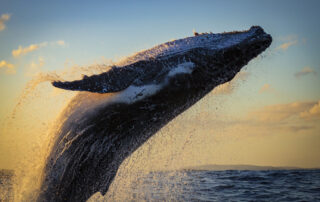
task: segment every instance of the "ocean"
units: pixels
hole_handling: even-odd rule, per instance
[[[166,173],[152,173],[146,176],[144,180],[145,187],[150,186],[146,189],[138,190],[133,189],[137,195],[141,195],[148,196],[145,201],[320,201],[320,170],[283,170],[261,171],[236,171],[189,171],[185,172],[177,185],[175,179],[166,176]],[[180,187],[180,191],[170,194],[162,192],[162,187],[169,184]],[[164,179],[165,184],[158,183],[156,187],[149,183],[152,179],[154,175],[160,175],[155,179]],[[141,192],[146,192],[147,190],[148,194]]]
[[[190,171],[168,172],[152,172],[139,177],[135,183],[132,183],[130,188],[125,191],[123,200],[136,201],[320,201],[320,170],[281,170],[259,171],[244,171],[230,170],[228,171]],[[11,184],[8,175],[0,175],[0,201],[12,201],[13,199]],[[107,199],[102,196],[98,196],[90,199],[90,201],[111,201],[112,197]],[[118,199],[112,198],[116,201]]]

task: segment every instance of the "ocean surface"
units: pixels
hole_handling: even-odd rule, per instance
[[[192,171],[168,172],[153,172],[139,177],[136,182],[132,183],[130,188],[125,191],[124,195],[126,195],[125,200],[134,201],[320,201],[320,170],[271,170],[269,171]],[[0,183],[0,201],[10,201],[13,197],[10,191],[8,177],[1,176]],[[108,200],[101,196],[90,199],[90,201],[103,201]],[[7,187],[4,186],[6,183]]]
[[[232,170],[228,171],[187,171],[178,173],[166,172],[160,172],[150,173],[140,178],[137,183],[133,183],[130,189],[125,190],[128,197],[122,201],[215,201],[292,201],[320,201],[320,170],[281,170],[259,171],[239,171]],[[106,199],[95,200],[98,201],[112,201],[112,198]]]

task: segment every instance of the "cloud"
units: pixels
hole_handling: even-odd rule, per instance
[[[187,116],[182,116],[182,122],[192,128],[202,128],[203,132],[209,134],[214,133],[216,138],[222,138],[222,136],[228,136],[228,140],[249,137],[273,136],[274,137],[284,135],[294,135],[319,134],[320,127],[319,123],[320,119],[319,109],[320,105],[320,100],[316,101],[305,101],[270,105],[250,110],[246,113],[235,114],[231,114],[223,110],[215,110],[215,113],[209,112],[205,112],[199,113],[196,117],[190,116],[192,118],[187,118]]]
[[[259,91],[259,93],[268,93],[275,92],[275,90],[272,86],[271,88],[271,85],[267,83],[263,85]]]
[[[316,102],[292,102],[294,103],[282,104],[281,104],[266,106],[258,110],[250,112],[248,116],[249,119],[262,121],[263,122],[279,122],[287,120],[293,118],[297,118],[301,117],[301,113],[304,112],[311,110],[310,108],[316,104]]]
[[[313,131],[317,128],[319,128],[320,114],[320,101],[315,101],[295,102],[283,104],[278,104],[266,106],[248,113],[247,116],[235,121],[234,127],[238,130],[242,128],[245,133],[251,133],[253,136],[255,133],[266,134],[271,134],[281,132],[295,133],[302,132]]]
[[[212,130],[213,133],[220,133],[221,130],[223,135],[227,135],[233,138],[241,138],[247,136],[263,136],[287,134],[297,134],[316,133],[320,129],[319,125],[320,117],[320,100],[318,101],[313,101],[295,102],[283,104],[277,104],[265,106],[260,108],[251,110],[246,114],[241,115],[241,114],[234,115],[226,113],[223,111],[217,111],[214,114],[210,113],[206,114],[202,113],[192,119],[183,120],[193,127],[199,127],[199,124],[205,130]]]
[[[42,42],[44,43],[36,44],[32,44],[26,47],[19,46],[18,49],[12,51],[12,55],[15,57],[16,57],[27,54],[28,53],[39,49],[43,47],[47,46],[48,43],[46,42]]]
[[[0,18],[0,31],[4,30],[6,27],[5,22],[9,20],[11,16],[10,14],[2,14]]]
[[[309,109],[305,111],[300,113],[300,116],[303,118],[308,118],[306,119],[315,118],[320,118],[320,99],[317,104],[316,102],[310,109]]]
[[[12,51],[12,55],[15,57],[19,57],[19,56],[27,54],[27,53],[35,51],[43,47],[45,47],[49,45],[54,45],[65,46],[65,41],[63,40],[57,40],[59,41],[49,42],[44,42],[37,44],[32,44],[26,47],[19,46],[18,49]]]
[[[4,68],[5,70],[6,68],[6,73],[11,74],[12,74],[16,73],[15,66],[13,64],[6,62],[8,61],[3,60],[1,61],[0,62],[0,69]]]
[[[14,65],[6,62],[7,61],[3,60],[0,62],[0,68],[14,68]]]
[[[287,50],[290,46],[296,45],[298,42],[298,40],[293,40],[295,41],[291,41],[283,43],[277,47],[275,48],[278,50],[283,50],[283,51]]]
[[[307,67],[304,67],[299,71],[294,74],[296,78],[300,78],[301,76],[305,76],[311,74],[316,75],[316,71],[310,67],[306,66]]]
[[[58,40],[57,42],[56,40],[56,44],[61,46],[65,46],[65,41],[63,40]]]
[[[289,36],[281,37],[279,38],[281,42],[282,41],[284,42],[275,48],[277,50],[279,50],[286,51],[288,48],[299,43],[297,42],[299,41],[297,36],[295,35],[287,35]]]
[[[224,130],[231,134],[235,133],[239,133],[240,136],[247,135],[253,136],[260,135],[269,135],[281,133],[286,133],[290,134],[295,133],[301,133],[314,131],[317,128],[319,128],[320,112],[320,101],[306,102],[295,102],[283,104],[277,104],[273,105],[265,106],[259,109],[250,111],[247,115],[240,117],[231,117],[227,118],[221,117],[218,118],[226,123],[224,124],[219,124],[219,127],[224,126]]]

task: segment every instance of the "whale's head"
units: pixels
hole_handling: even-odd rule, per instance
[[[113,68],[107,72],[89,77],[85,76],[83,79],[69,82],[53,81],[53,85],[57,87],[69,90],[88,91],[101,93],[118,92],[128,89],[133,92],[133,95],[140,94],[141,89],[148,95],[147,91],[139,87],[144,86],[153,86],[152,90],[161,88],[166,83],[171,81],[177,84],[178,88],[182,86],[186,87],[190,86],[202,88],[209,90],[220,84],[230,81],[241,69],[245,65],[253,58],[260,54],[271,44],[272,40],[271,36],[258,26],[253,26],[249,30],[243,31],[238,31],[215,34],[209,33],[198,34],[194,36],[172,41],[159,45],[147,50],[139,52],[127,58],[125,62],[119,67]]]
[[[166,59],[171,57],[185,58],[189,67],[193,65],[192,74],[201,79],[198,79],[198,85],[210,86],[210,84],[215,86],[229,81],[240,71],[242,67],[269,47],[272,42],[272,37],[268,34],[259,26],[252,26],[249,30],[229,32],[217,34],[208,33],[198,34],[195,36],[166,43],[167,44],[159,45],[163,47],[160,53],[153,54],[158,58]],[[160,46],[157,50],[161,50]],[[153,56],[152,53],[147,54]],[[193,85],[197,85],[194,81]]]

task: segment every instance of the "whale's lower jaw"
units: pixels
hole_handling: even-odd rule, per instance
[[[263,41],[248,47],[249,41],[245,41],[239,45],[215,52],[213,57],[207,58],[202,49],[195,49],[184,56],[196,66],[191,74],[178,74],[168,80],[167,84],[153,94],[131,103],[111,102],[105,105],[100,105],[86,113],[81,113],[81,95],[73,99],[75,103],[80,102],[80,107],[70,110],[65,115],[67,119],[60,128],[46,166],[41,190],[38,197],[38,201],[85,201],[96,192],[106,193],[116,174],[121,163],[126,158],[160,129],[177,116],[194,104],[217,86],[231,80],[241,68],[270,45],[271,41],[271,36],[269,41]],[[171,57],[171,61],[179,61],[179,55]],[[90,99],[94,94],[84,94]]]

